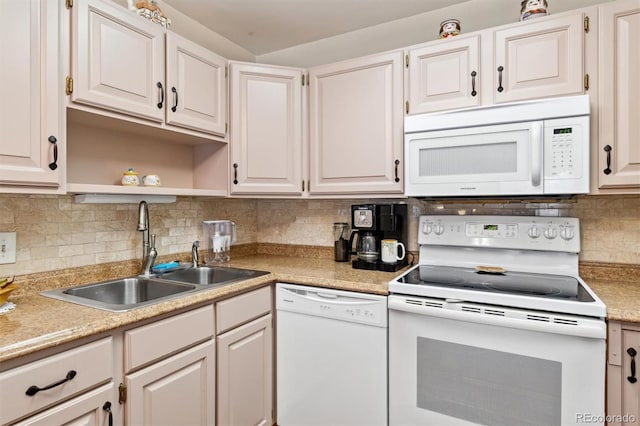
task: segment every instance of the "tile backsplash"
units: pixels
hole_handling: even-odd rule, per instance
[[[73,196],[47,196],[0,194],[0,232],[16,231],[17,235],[17,260],[15,264],[0,265],[0,276],[25,274],[123,260],[141,258],[141,233],[136,231],[137,215],[137,204],[76,204]],[[285,200],[255,199],[206,199],[179,197],[175,204],[149,204],[151,233],[156,233],[158,250],[161,255],[189,252],[193,240],[201,238],[201,220],[230,219],[237,223],[238,231],[238,243],[270,243],[321,246],[332,246],[332,223],[338,221],[349,222],[350,205],[371,202],[400,202],[392,200]],[[417,217],[421,214],[476,214],[570,216],[580,218],[582,230],[582,261],[640,264],[640,195],[583,196],[572,199],[544,201],[449,201],[443,202],[409,199],[409,250],[417,250]]]

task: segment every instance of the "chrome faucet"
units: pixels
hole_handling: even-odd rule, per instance
[[[156,237],[155,234],[151,236],[151,241],[149,234],[149,216],[147,204],[144,200],[139,203],[138,216],[138,221],[137,230],[143,232],[143,258],[141,276],[149,277],[151,274],[151,270],[158,254],[155,246],[155,241]]]
[[[201,241],[197,240],[193,242],[192,247],[191,254],[192,252],[192,266],[193,268],[197,268],[199,264],[199,260],[198,249],[200,246],[200,242]]]

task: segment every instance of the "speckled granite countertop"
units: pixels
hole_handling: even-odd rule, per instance
[[[260,270],[272,272],[267,275],[190,295],[123,313],[114,313],[57,300],[40,295],[39,291],[62,286],[51,285],[47,287],[46,282],[40,283],[39,287],[11,296],[9,300],[17,305],[15,311],[0,315],[0,362],[12,359],[45,349],[168,313],[194,305],[223,298],[259,287],[275,281],[287,282],[387,295],[387,284],[397,273],[358,270],[352,269],[350,263],[338,263],[330,259],[320,259],[265,255],[253,255],[232,260],[228,266],[240,268]]]
[[[299,252],[299,257],[283,256],[267,254],[253,254],[234,258],[228,265],[232,267],[269,271],[267,275],[190,295],[123,313],[113,313],[44,297],[38,293],[42,290],[98,281],[96,274],[106,274],[102,279],[132,275],[129,266],[113,265],[96,267],[97,271],[82,276],[75,271],[57,272],[53,275],[44,274],[41,278],[22,284],[22,289],[11,295],[10,300],[18,306],[14,311],[0,315],[0,362],[11,360],[31,353],[132,324],[171,312],[234,295],[278,281],[386,295],[388,291],[388,282],[401,272],[393,273],[352,269],[350,263],[338,263],[325,256],[307,255]],[[607,265],[606,264],[581,264],[580,274],[607,306],[608,319],[629,322],[640,322],[640,265]]]

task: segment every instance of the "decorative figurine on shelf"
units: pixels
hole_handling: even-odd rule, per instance
[[[157,0],[128,0],[129,9],[136,12],[141,16],[145,17],[153,22],[161,25],[166,28],[170,27],[171,20],[165,15],[157,4]]]
[[[461,29],[461,25],[459,20],[455,19],[449,19],[444,21],[440,24],[440,28],[439,37],[442,39],[451,37],[459,35]]]
[[[521,16],[520,20],[523,21],[539,17],[545,16],[549,13],[547,11],[548,5],[547,0],[522,0],[521,5]]]

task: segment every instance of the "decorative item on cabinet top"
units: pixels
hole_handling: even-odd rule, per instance
[[[166,28],[168,28],[171,24],[171,20],[163,12],[157,4],[157,0],[128,0],[128,8],[133,11],[155,23],[159,24]]]
[[[521,0],[521,15],[520,20],[525,21],[531,19],[548,15],[548,4],[547,0]]]
[[[459,35],[461,31],[461,24],[459,20],[455,19],[449,19],[442,22],[441,21],[439,35],[440,39],[448,38]]]

